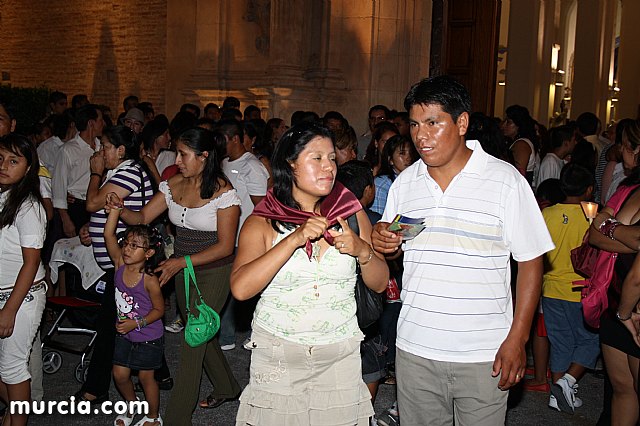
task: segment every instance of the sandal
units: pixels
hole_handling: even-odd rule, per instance
[[[212,394],[210,394],[204,399],[199,402],[199,407],[205,409],[211,409],[216,408],[226,402],[230,400],[229,398],[217,398]]]
[[[142,419],[137,422],[134,426],[144,426],[146,422],[147,423],[155,423],[159,425],[157,426],[163,426],[163,421],[159,414],[157,418],[150,418],[145,415]]]
[[[120,426],[118,423],[118,421],[122,422],[122,426],[129,426],[130,426],[133,421],[135,415],[131,415],[131,417],[128,416],[123,414],[119,414],[115,419],[114,422],[114,426]]]

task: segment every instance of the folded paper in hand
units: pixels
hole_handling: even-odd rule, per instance
[[[388,230],[402,236],[403,240],[409,240],[414,238],[427,226],[423,224],[425,218],[410,218],[397,214],[388,229]]]

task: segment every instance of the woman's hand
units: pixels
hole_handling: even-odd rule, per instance
[[[135,320],[131,319],[120,319],[116,325],[116,329],[119,334],[126,334],[137,328],[137,323]]]
[[[90,161],[90,167],[91,173],[96,173],[102,175],[104,171],[105,167],[105,163],[104,158],[102,152],[98,151],[91,156]]]
[[[15,312],[11,312],[7,309],[0,309],[0,338],[8,337],[12,335],[15,323],[15,318],[16,314]]]
[[[334,246],[341,254],[348,254],[359,259],[364,259],[366,260],[370,253],[370,245],[359,237],[349,226],[347,221],[341,218],[338,218],[338,223],[342,226],[342,231],[338,231],[331,229],[329,231],[330,235],[334,238]]]
[[[630,319],[623,321],[621,321],[624,326],[628,329],[631,334],[634,341],[640,347],[640,314],[632,311]]]
[[[328,221],[325,217],[317,216],[312,216],[302,225],[295,230],[291,235],[295,242],[297,247],[305,245],[308,240],[313,241],[321,238],[328,226]]]
[[[171,258],[161,262],[159,266],[153,271],[156,273],[160,273],[159,282],[161,287],[165,285],[169,280],[181,270],[186,267],[186,263],[184,257],[178,258]]]

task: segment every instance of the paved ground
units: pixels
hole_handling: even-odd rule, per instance
[[[584,406],[576,411],[573,416],[553,411],[547,407],[548,396],[540,393],[523,393],[517,390],[512,392],[510,406],[507,417],[507,425],[595,425],[602,406],[602,395],[603,379],[595,374],[589,374],[580,382],[580,396],[584,402]],[[78,355],[64,354],[62,369],[53,375],[44,375],[45,400],[55,401],[65,399],[79,389],[79,383],[75,380],[73,371],[79,360]],[[29,425],[82,425],[113,424],[114,415],[31,415]],[[214,410],[196,409],[192,420],[194,425],[233,425],[238,405],[236,401],[227,403]],[[248,382],[248,375],[250,352],[243,349],[238,345],[237,349],[225,353],[241,385],[245,386]],[[179,362],[178,355],[178,348],[182,334],[166,334],[166,350],[169,366],[174,372]],[[395,386],[381,385],[378,398],[375,405],[376,412],[380,413],[395,400]],[[211,385],[205,377],[201,386],[202,398],[211,391]],[[164,411],[168,402],[169,392],[161,392],[161,405]],[[111,401],[115,402],[120,399],[113,385],[110,393]],[[238,343],[242,342],[246,336],[246,332],[238,334]],[[425,411],[425,417],[430,415]]]

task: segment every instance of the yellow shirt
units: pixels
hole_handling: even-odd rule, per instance
[[[581,302],[581,292],[572,290],[572,282],[584,279],[574,271],[570,257],[571,250],[581,245],[585,233],[590,225],[585,217],[580,204],[557,204],[543,210],[542,213],[550,234],[555,245],[555,249],[545,254],[545,272],[543,278],[543,288],[542,293],[544,297],[559,299],[574,302]]]

